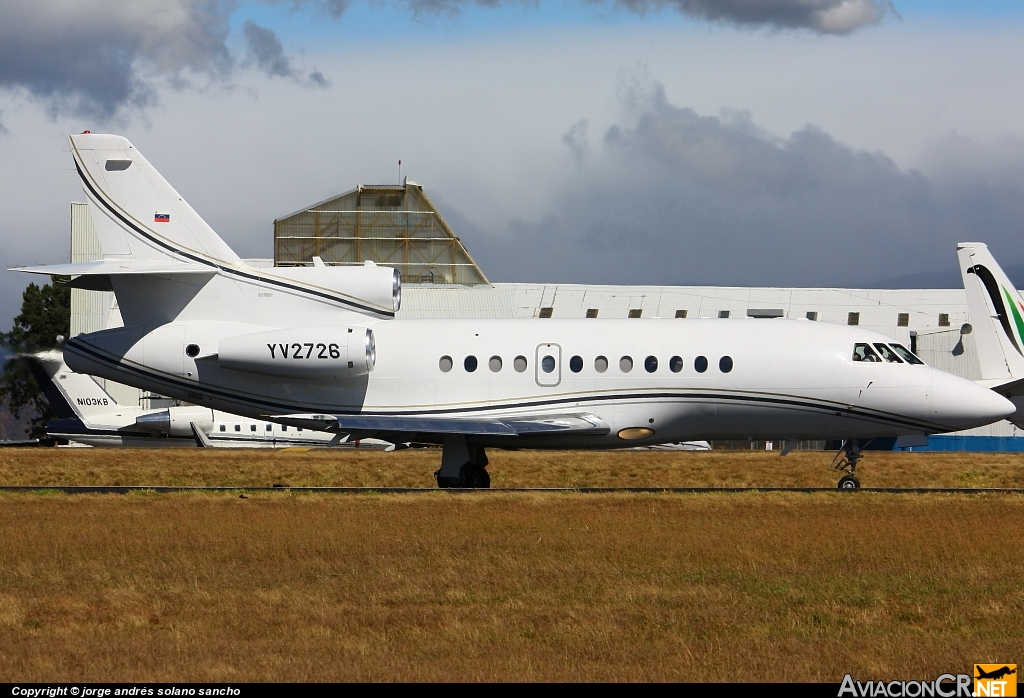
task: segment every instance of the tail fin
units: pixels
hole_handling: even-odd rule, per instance
[[[102,252],[105,257],[165,260],[170,257],[179,261],[240,264],[239,258],[195,211],[183,199],[133,146],[127,139],[117,135],[86,134],[69,136],[72,152],[88,203]]]
[[[66,365],[60,352],[55,350],[32,354],[26,357],[34,367],[34,373],[54,411],[61,418],[77,417],[87,423],[102,415],[120,411],[123,409],[96,381],[92,376],[72,372]]]
[[[981,366],[982,379],[987,382],[1007,382],[1024,378],[1024,301],[984,243],[958,243],[958,257]]]

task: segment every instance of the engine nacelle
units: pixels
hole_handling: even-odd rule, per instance
[[[367,374],[373,369],[376,358],[374,335],[371,329],[363,327],[337,326],[313,326],[311,327],[285,328],[241,335],[220,340],[218,351],[218,363],[223,368],[256,373],[297,378],[343,379]]]
[[[289,279],[331,290],[369,304],[385,311],[398,312],[401,305],[401,276],[399,271],[391,267],[381,266],[370,263],[356,266],[276,267],[260,271],[264,276]]]
[[[198,429],[207,434],[213,429],[213,413],[211,409],[197,406],[176,406],[165,409],[143,414],[136,418],[135,426],[150,431],[168,434],[174,436],[192,436],[191,424],[194,423]]]

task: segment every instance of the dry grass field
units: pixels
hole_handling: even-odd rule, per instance
[[[275,484],[314,486],[435,487],[432,474],[440,465],[439,449],[418,449],[387,453],[373,450],[307,449],[261,450],[233,449],[26,449],[0,449],[0,485],[197,485],[266,487]],[[839,475],[827,467],[833,453],[806,451],[780,457],[777,452],[724,451],[712,452],[630,451],[604,452],[490,451],[491,487],[743,487],[834,487]],[[1024,487],[1024,454],[866,452],[858,471],[864,487]]]
[[[489,492],[473,494],[323,495],[285,493],[132,495],[0,494],[0,674],[6,681],[485,680],[839,680],[846,671],[859,678],[931,678],[944,671],[967,671],[975,661],[1019,662],[1024,641],[1020,552],[1024,545],[1024,495],[914,495],[823,493],[602,494]],[[427,485],[438,453],[60,450],[0,451],[2,484],[316,484]],[[491,466],[497,486],[607,485],[834,484],[821,454],[678,453],[564,454],[495,452]],[[870,454],[864,462],[866,484],[1019,485],[1017,455]]]

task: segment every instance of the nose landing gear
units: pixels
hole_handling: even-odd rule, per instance
[[[856,475],[856,467],[861,455],[861,450],[855,438],[846,441],[833,459],[831,465],[832,469],[845,473],[840,479],[837,486],[839,490],[855,490],[860,488],[860,482]]]

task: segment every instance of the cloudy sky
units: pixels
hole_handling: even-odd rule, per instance
[[[398,169],[423,184],[491,279],[497,281],[552,281],[592,283],[869,286],[955,282],[955,242],[986,241],[1007,267],[1024,263],[1024,3],[1007,0],[599,0],[540,2],[529,0],[62,0],[19,4],[0,0],[0,232],[4,265],[67,261],[70,201],[82,199],[65,135],[87,129],[126,135],[242,256],[272,256],[272,219],[359,184],[398,181]],[[0,274],[0,325],[8,327],[28,278],[5,271]]]

